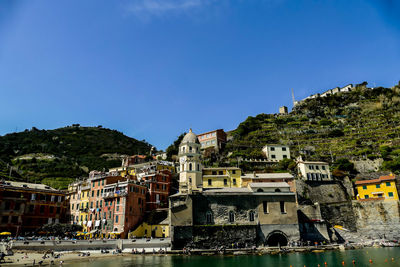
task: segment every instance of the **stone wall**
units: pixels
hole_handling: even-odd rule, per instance
[[[363,236],[368,239],[383,239],[381,238],[396,240],[400,240],[400,206],[398,201],[352,201],[353,208],[356,219],[356,226],[358,234]]]
[[[383,162],[383,159],[379,158],[380,159],[371,160],[367,159],[358,161],[352,161],[354,164],[355,169],[360,173],[362,173],[375,172],[379,170]]]

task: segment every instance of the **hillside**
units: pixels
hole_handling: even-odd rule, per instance
[[[343,158],[352,160],[384,158],[383,168],[394,171],[400,172],[400,84],[390,88],[368,88],[366,82],[356,86],[354,91],[340,93],[324,97],[319,97],[312,99],[308,99],[295,106],[291,113],[286,115],[270,114],[260,114],[254,117],[249,117],[230,133],[232,139],[225,148],[224,157],[234,165],[237,157],[250,158],[262,158],[261,148],[266,144],[285,144],[290,145],[291,151],[294,156],[303,155],[310,160],[322,160],[332,162]]]
[[[51,130],[41,130],[34,128],[21,132],[8,134],[0,137],[0,175],[3,177],[9,175],[9,170],[6,166],[7,163],[13,166],[12,176],[17,179],[34,182],[42,182],[58,188],[64,188],[73,179],[80,176],[86,176],[90,170],[101,170],[121,165],[120,155],[146,154],[150,151],[151,145],[144,141],[140,141],[126,136],[120,132],[100,127],[82,127],[78,125]]]

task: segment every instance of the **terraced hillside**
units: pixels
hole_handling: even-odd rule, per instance
[[[322,160],[332,162],[342,158],[353,160],[366,158],[373,159],[382,157],[385,161],[382,168],[400,172],[400,85],[389,88],[369,88],[364,83],[356,86],[354,91],[306,100],[295,106],[292,112],[288,115],[260,114],[254,117],[249,117],[230,133],[232,139],[227,145],[225,151],[225,157],[233,161],[238,157],[249,158],[263,158],[261,150],[264,145],[277,143],[290,145],[293,156],[303,155],[309,160]]]

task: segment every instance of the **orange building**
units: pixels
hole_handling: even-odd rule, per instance
[[[69,207],[66,198],[66,192],[55,189],[43,184],[38,184],[9,181],[0,181],[0,232],[10,232],[14,235],[21,235],[27,233],[32,233],[36,231],[45,224],[64,223],[68,222],[67,212],[69,212]]]
[[[223,129],[219,129],[217,130],[216,130],[200,134],[197,135],[199,141],[201,145],[201,149],[214,148],[218,152],[227,141],[227,136]]]

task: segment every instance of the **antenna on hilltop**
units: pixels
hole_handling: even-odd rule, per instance
[[[292,87],[291,92],[292,90],[292,96],[293,106],[294,108],[296,101],[295,100],[294,91]]]

